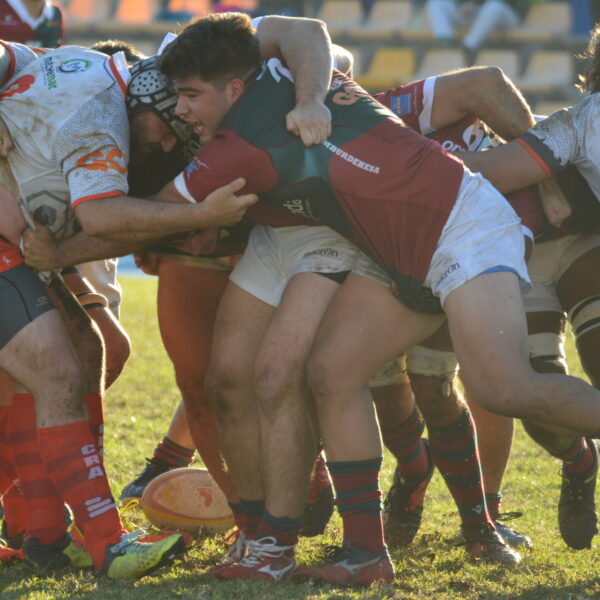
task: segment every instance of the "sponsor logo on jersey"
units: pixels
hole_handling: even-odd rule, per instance
[[[344,160],[361,169],[371,173],[378,174],[380,173],[380,167],[368,163],[342,150],[338,147],[327,140],[321,143],[329,150]]]
[[[309,202],[306,198],[305,200],[299,199],[295,199],[291,200],[287,200],[283,202],[283,206],[288,212],[299,215],[311,217],[312,218]]]
[[[43,295],[44,296],[40,296],[36,299],[35,306],[39,308],[40,307],[44,306],[49,303],[49,299],[47,296]]]
[[[67,73],[73,73],[85,71],[89,69],[92,65],[92,62],[90,60],[82,58],[75,58],[61,62],[58,68],[60,72]]]
[[[308,252],[303,255],[303,258],[307,258],[313,256],[318,255],[330,257],[338,257],[339,254],[338,251],[333,248],[323,248]]]
[[[56,70],[54,64],[54,59],[51,57],[47,57],[42,60],[43,68],[42,73],[45,87],[50,90],[57,88]]]
[[[413,112],[412,94],[408,93],[392,97],[390,101],[390,109],[398,116],[409,114]]]

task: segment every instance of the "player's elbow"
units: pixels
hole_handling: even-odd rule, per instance
[[[111,214],[113,214],[104,203],[102,200],[95,200],[92,202],[83,203],[75,208],[75,213],[82,229],[88,235],[101,237],[113,232],[111,225]]]

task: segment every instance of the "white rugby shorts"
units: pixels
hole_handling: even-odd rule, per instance
[[[327,227],[317,226],[270,227],[257,224],[252,230],[244,254],[230,275],[231,281],[255,297],[272,306],[278,306],[288,282],[297,274],[306,272],[321,273],[336,273],[350,271],[362,253],[352,244],[344,238]]]
[[[526,312],[551,312],[564,313],[556,292],[556,286],[560,278],[571,265],[579,258],[600,245],[600,234],[588,235],[573,235],[565,236],[555,240],[539,243],[534,246],[531,257],[528,263],[528,268],[532,283],[532,289],[524,295],[524,301]]]

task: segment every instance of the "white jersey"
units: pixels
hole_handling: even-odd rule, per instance
[[[537,161],[549,175],[570,164],[574,165],[586,180],[598,199],[600,199],[600,94],[591,94],[575,106],[557,111],[544,120],[540,122],[518,141],[536,156]]]
[[[58,240],[72,235],[79,227],[72,209],[80,203],[100,198],[127,194],[127,168],[129,148],[129,128],[125,103],[129,73],[122,54],[112,57],[81,47],[64,47],[39,56],[27,57],[21,45],[6,44],[14,58],[14,71],[19,70],[6,84],[0,94],[0,116],[8,128],[15,146],[7,160],[18,189],[20,206],[31,225],[33,217],[48,227]]]

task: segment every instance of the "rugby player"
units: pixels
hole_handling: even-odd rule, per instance
[[[316,131],[320,135],[317,130],[321,126],[321,122],[317,117],[311,124],[310,122],[306,123],[306,115],[311,116],[311,110],[315,107],[304,107],[300,105],[297,110],[291,112],[288,118],[288,122],[290,129],[296,130],[300,129],[301,134],[306,137],[308,134],[308,139]],[[238,200],[234,198],[233,203],[234,205],[233,210],[229,209],[229,213],[223,222],[233,222],[239,218],[243,212],[243,208],[248,201],[247,199]],[[111,156],[107,156],[108,163],[118,171],[116,172],[121,172],[123,165],[116,160],[114,160],[123,155],[123,153],[119,154],[120,150],[118,149]],[[171,210],[172,215],[170,216],[175,218],[175,222],[179,222],[177,225],[173,225],[173,220],[171,220],[171,228],[167,227],[167,231],[175,229],[182,228],[184,220],[182,211],[176,211],[175,213]],[[19,87],[19,83],[25,81],[25,85],[27,85],[29,81],[27,78],[28,74],[27,74],[18,78],[15,84],[16,87],[12,90],[12,93],[5,93],[5,97],[9,97],[17,93],[24,93],[28,90],[23,90]],[[91,153],[86,156],[91,159],[90,170],[105,170],[105,163],[101,160],[95,161],[96,155]],[[173,146],[173,136],[169,131],[169,138],[165,140],[164,137],[161,141],[161,143],[165,149],[171,149]],[[81,63],[75,68],[73,72],[80,70],[86,71],[89,68],[88,59],[83,58]],[[200,214],[194,208],[193,212],[186,211],[191,216],[196,212],[196,222]],[[18,164],[18,160],[16,160],[14,155],[18,151],[14,151],[10,156],[11,159]],[[192,221],[188,221],[184,227],[188,227],[192,225]],[[79,256],[79,260],[85,260],[91,258],[85,255],[85,259]],[[152,227],[156,227],[157,225],[156,220],[151,223]],[[156,233],[152,233],[147,237],[157,237]],[[18,132],[18,128],[16,126],[12,128],[14,132]],[[149,144],[148,139],[142,141],[142,146],[144,143]],[[131,208],[132,202],[127,202]],[[17,150],[19,150],[19,145],[17,141]],[[64,72],[68,72],[66,66]],[[84,66],[80,69],[78,68],[82,65]],[[151,206],[147,204],[143,207]],[[143,229],[144,225],[139,228]],[[302,41],[306,41],[305,37]],[[12,125],[16,125],[13,121]],[[239,206],[235,204],[239,202]],[[161,217],[165,217],[164,213]],[[129,237],[127,233],[125,237]],[[10,124],[8,129],[11,129]],[[162,125],[163,129],[166,126]],[[199,222],[202,223],[202,218]],[[77,62],[78,58],[74,60]],[[304,99],[300,98],[298,99],[302,100]],[[225,207],[227,213],[227,207]],[[233,218],[231,215],[233,212]],[[146,221],[147,224],[150,221]],[[133,204],[135,207],[135,202]]]
[[[454,345],[463,365],[465,380],[487,407],[498,412],[527,417],[545,427],[577,433],[596,433],[600,417],[597,392],[585,383],[565,377],[535,374],[528,366],[519,282],[527,279],[523,258],[524,250],[518,218],[486,181],[472,175],[435,145],[404,128],[390,113],[376,106],[350,81],[336,75],[326,102],[334,112],[334,135],[318,149],[301,150],[277,125],[275,117],[293,98],[293,85],[281,64],[270,60],[257,79],[259,57],[249,44],[229,65],[220,56],[217,67],[215,41],[206,31],[236,32],[248,42],[252,29],[235,25],[241,17],[229,16],[222,20],[211,16],[195,23],[166,49],[161,69],[174,80],[179,97],[178,113],[191,123],[205,142],[218,136],[198,153],[189,168],[163,193],[188,198],[200,197],[220,180],[221,170],[246,173],[250,189],[259,192],[265,202],[281,207],[303,192],[302,211],[349,236],[382,263],[394,281],[394,295],[407,306],[397,302],[384,286],[350,274],[331,304],[319,334],[309,373],[320,410],[320,424],[344,520],[346,544],[331,566],[305,570],[300,573],[341,583],[362,583],[394,576],[380,533],[377,482],[381,453],[376,422],[362,391],[363,383],[378,366],[431,334],[441,323],[440,309],[443,304]],[[269,563],[270,570],[293,571],[292,548],[268,538],[253,544],[280,564]],[[416,216],[413,202],[426,203],[425,196],[436,206],[427,219]],[[350,141],[362,130],[370,130],[368,149]],[[438,172],[436,177],[403,177],[424,167]],[[402,163],[390,149],[395,142],[412,160]],[[442,261],[443,247],[456,245],[455,235],[465,241]],[[393,157],[386,185],[377,176]],[[468,225],[463,206],[481,215]],[[403,191],[402,198],[382,199],[391,189]],[[562,411],[565,395],[572,399],[567,418]],[[274,144],[278,147],[271,163],[265,150]],[[348,342],[359,338],[368,342],[359,349]],[[527,390],[516,405],[512,391]],[[475,242],[479,248],[475,257],[470,250]],[[376,203],[362,197],[380,196]],[[493,226],[483,227],[493,214]],[[353,127],[345,127],[345,114]],[[311,186],[305,185],[305,177],[311,177]],[[404,200],[412,189],[411,203]],[[386,337],[390,330],[398,335]]]
[[[221,328],[217,327],[209,386],[221,407],[221,428],[232,440],[227,449],[227,458],[242,475],[240,494],[244,500],[250,493],[254,503],[247,508],[255,516],[243,533],[256,539],[257,513],[264,512],[264,480],[268,481],[267,521],[279,514],[297,516],[305,492],[297,466],[307,469],[308,458],[299,462],[300,433],[296,431],[306,421],[305,390],[304,368],[320,318],[344,277],[352,270],[358,256],[343,238],[318,227],[268,227],[260,225],[253,230],[244,257],[234,269],[227,292],[228,302],[219,308]],[[532,117],[522,98],[496,69],[477,69],[413,84],[381,96],[381,100],[395,107],[412,107],[407,123],[430,134],[430,118],[437,128],[459,120],[460,126],[440,133],[439,140],[453,147],[480,144],[485,137],[482,125],[466,113],[473,111],[485,116],[505,137],[513,137],[530,126]],[[417,489],[431,476],[433,467],[427,445],[420,440],[424,426],[397,369],[388,369],[370,380],[385,443],[399,461],[395,479],[405,478]],[[457,467],[465,469],[446,460],[440,464],[467,525],[477,525],[477,537],[470,536],[469,552],[476,552],[479,559],[514,562],[515,557],[493,538],[482,541],[481,526],[487,523],[478,465],[471,440],[473,472],[466,490],[455,484]],[[396,488],[388,512],[388,530],[395,543],[409,543],[417,532],[421,502],[414,502],[420,491]],[[457,420],[464,409],[454,396],[427,411],[429,425],[447,425]],[[277,447],[275,463],[262,469],[262,474],[251,465],[264,461],[258,453],[258,424],[255,415],[255,389],[258,402],[263,445]],[[424,348],[419,350],[420,358],[409,352],[409,366],[419,374],[436,375],[422,368]],[[253,576],[253,570],[237,566],[218,572],[221,577]],[[282,445],[280,437],[289,438],[294,433],[295,445]],[[243,452],[235,440],[245,436]],[[257,322],[250,332],[246,325],[249,321]],[[294,535],[290,527],[287,532],[288,541]],[[239,306],[244,305],[242,320]],[[231,416],[239,412],[243,417]]]

